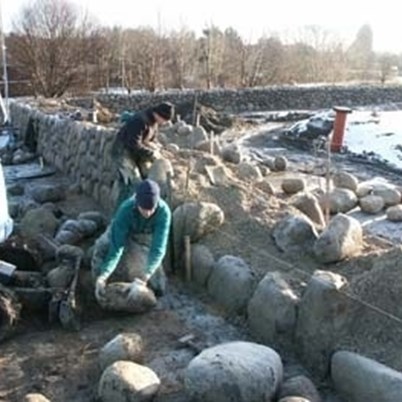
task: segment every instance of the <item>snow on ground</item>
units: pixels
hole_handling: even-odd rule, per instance
[[[387,162],[394,167],[398,168],[402,168],[402,111],[387,111],[377,112],[373,117],[373,113],[368,111],[355,111],[347,116],[347,124],[345,132],[344,144],[350,152],[361,155],[370,154],[380,161]]]

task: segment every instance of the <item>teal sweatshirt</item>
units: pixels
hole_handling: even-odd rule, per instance
[[[100,275],[107,278],[113,273],[117,266],[130,236],[137,234],[147,234],[152,235],[152,239],[146,267],[145,274],[152,275],[161,264],[166,252],[171,220],[171,212],[168,206],[164,200],[160,199],[158,205],[154,214],[148,219],[143,217],[136,206],[135,197],[131,197],[123,202],[118,209],[112,221],[110,233],[110,243],[108,253],[100,268]]]

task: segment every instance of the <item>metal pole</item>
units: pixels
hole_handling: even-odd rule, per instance
[[[1,0],[0,1],[0,44],[2,53],[3,75],[4,90],[5,106],[5,122],[9,121],[8,120],[9,112],[8,114],[9,108],[9,91],[8,84],[7,63],[6,52],[5,39],[5,35],[3,30],[2,11],[2,5]]]

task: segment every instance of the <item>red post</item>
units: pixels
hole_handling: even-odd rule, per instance
[[[347,115],[353,111],[349,108],[345,107],[334,107],[333,109],[336,113],[332,138],[331,143],[331,152],[340,152],[343,145],[343,140],[346,122]]]

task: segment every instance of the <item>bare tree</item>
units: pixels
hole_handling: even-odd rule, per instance
[[[199,60],[202,67],[202,74],[205,80],[206,88],[209,89],[218,84],[218,78],[222,72],[223,64],[224,40],[222,32],[216,26],[212,25],[211,26],[203,30],[203,37],[200,38],[199,47],[200,55]]]
[[[171,32],[169,41],[169,54],[167,58],[166,73],[170,77],[171,87],[183,89],[189,82],[194,81],[194,72],[195,74],[194,61],[196,58],[196,39],[194,33],[183,27],[178,31]]]
[[[88,41],[89,34],[93,31],[93,26],[86,16],[81,16],[73,4],[65,0],[36,0],[35,2],[23,8],[19,17],[14,23],[13,28],[16,38],[13,50],[13,58],[30,76],[35,93],[49,97],[60,96],[77,84],[82,76],[84,62],[89,51],[90,41]]]

